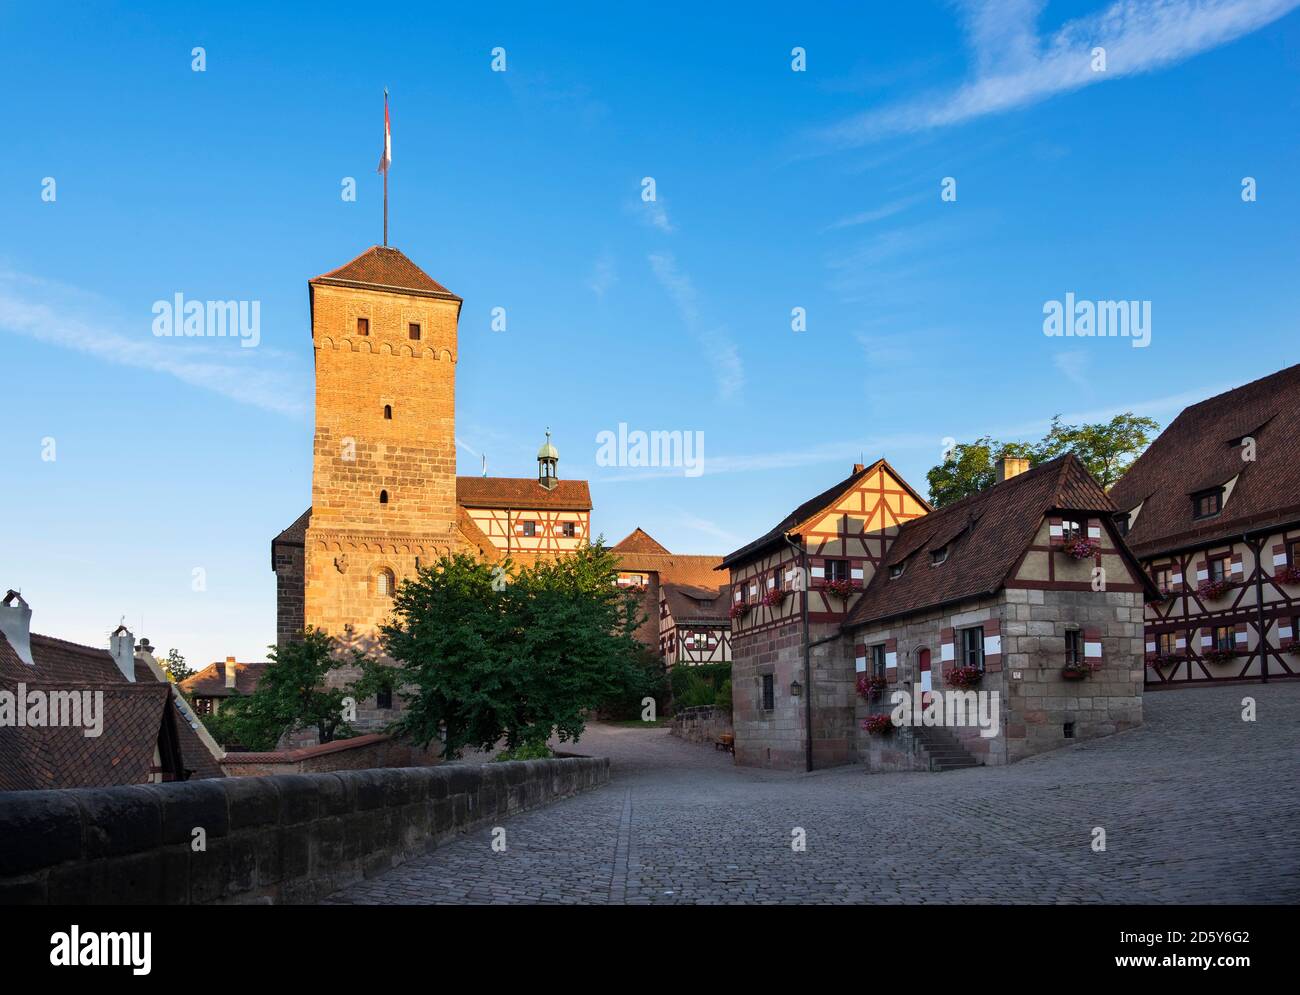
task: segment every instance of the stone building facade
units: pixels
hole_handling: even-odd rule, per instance
[[[1155,590],[1119,536],[1111,518],[1115,507],[1073,456],[1066,456],[1029,470],[1025,461],[1006,461],[993,488],[937,511],[911,517],[885,533],[863,589],[840,619],[809,621],[807,630],[790,623],[733,632],[733,686],[737,761],[754,765],[780,767],[823,766],[862,761],[876,770],[944,769],[948,766],[1010,763],[1069,742],[1118,732],[1142,723],[1142,611]],[[919,706],[941,702],[983,705],[985,724],[978,712],[936,725],[899,725],[894,710],[896,693]],[[869,717],[891,716],[883,732],[867,731]]]
[[[439,284],[397,249],[376,245],[347,264],[308,281],[316,383],[311,507],[272,541],[272,567],[277,576],[277,644],[284,645],[309,628],[319,628],[338,639],[343,649],[383,657],[379,629],[390,617],[396,585],[446,555],[462,551],[493,562],[509,555],[518,561],[571,549],[589,536],[590,499],[586,482],[558,480],[558,453],[548,440],[539,455],[539,478],[456,477],[455,384],[461,299]],[[401,711],[400,695],[358,701],[356,727],[364,731],[381,729]],[[349,684],[359,675],[353,667],[342,667],[329,675],[335,687]]]
[[[853,659],[831,652],[827,641],[836,639],[845,618],[862,595],[900,528],[931,510],[929,504],[883,459],[868,466],[855,463],[849,476],[797,507],[770,531],[724,558],[722,568],[729,571],[731,588],[733,717],[737,763],[753,766],[806,769],[850,762],[857,756],[853,695],[854,680]]]

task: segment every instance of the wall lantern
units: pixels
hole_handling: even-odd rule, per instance
[[[794,697],[799,697],[802,692],[802,684],[797,680],[791,681],[790,690],[790,694]]]

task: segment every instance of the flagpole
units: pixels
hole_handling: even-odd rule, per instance
[[[389,169],[385,168],[383,172],[384,178],[383,213],[383,245],[387,248],[388,242],[388,175]],[[385,87],[385,141],[387,144],[388,132],[388,91]]]

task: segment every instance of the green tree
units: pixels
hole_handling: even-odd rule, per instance
[[[282,648],[270,647],[269,664],[263,672],[256,690],[250,695],[229,698],[222,706],[216,724],[222,735],[212,734],[221,742],[223,736],[253,750],[273,750],[283,735],[308,728],[315,728],[320,744],[349,737],[355,732],[344,717],[344,698],[355,695],[352,686],[332,688],[326,686],[326,679],[333,670],[348,664],[364,666],[364,656],[357,651],[339,655],[337,641],[320,629],[308,629],[299,640],[289,642]]]
[[[1159,424],[1153,419],[1128,412],[1114,417],[1110,422],[1072,426],[1061,424],[1059,415],[1053,418],[1051,428],[1038,447],[1039,461],[1051,459],[1066,452],[1073,453],[1104,489],[1109,490],[1147,447],[1159,430]]]
[[[169,650],[166,660],[159,662],[170,683],[178,684],[193,675],[195,671],[189,668],[184,657],[175,647]]]
[[[395,728],[423,746],[441,737],[444,757],[455,758],[467,747],[489,750],[503,738],[508,751],[540,747],[553,735],[576,740],[584,730],[587,713],[626,692],[639,664],[639,648],[632,635],[641,619],[637,596],[620,591],[615,584],[617,560],[599,541],[568,556],[518,569],[506,562],[509,584],[496,583],[493,568],[462,553],[445,557],[401,585],[394,599],[392,621],[383,627],[386,652],[399,663],[398,682],[404,687],[405,713]]]
[[[1078,425],[1062,425],[1059,415],[1054,417],[1046,435],[1037,443],[996,441],[988,436],[954,446],[942,462],[927,473],[931,503],[938,509],[991,487],[995,480],[996,462],[1001,457],[1025,458],[1034,466],[1067,453],[1073,453],[1104,488],[1109,489],[1149,444],[1160,428],[1155,420],[1128,412],[1114,417],[1110,422]]]

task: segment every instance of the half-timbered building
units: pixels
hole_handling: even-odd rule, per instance
[[[1166,688],[1227,681],[1284,679],[1300,675],[1300,421],[1300,368],[1300,364],[1186,408],[1164,431],[1112,489],[1120,528],[1162,594],[1147,606],[1145,646],[1147,687]]]
[[[729,585],[713,588],[703,588],[684,584],[666,583],[660,585],[659,623],[660,653],[668,667],[731,662],[731,625],[729,617]]]
[[[1073,454],[1028,469],[1026,460],[1000,460],[997,482],[991,488],[904,525],[827,655],[851,661],[859,680],[855,698],[857,755],[875,770],[930,770],[961,766],[1005,764],[1067,744],[1132,728],[1142,722],[1141,640],[1144,599],[1156,594],[1135,557],[1127,550],[1111,517],[1116,507]],[[984,696],[967,698],[985,710],[986,725],[950,713],[932,724],[903,724],[875,734],[863,727],[869,716],[892,713],[894,692],[903,691],[910,703],[929,708],[935,695],[965,688]]]
[[[799,506],[763,535],[725,557],[719,569],[729,571],[733,699],[737,762],[749,765],[808,768],[848,762],[856,756],[853,695],[854,663],[827,654],[826,643],[836,635],[902,526],[932,510],[929,504],[883,459],[868,466],[855,464],[849,476]]]
[[[720,578],[716,571],[723,557],[717,555],[674,554],[639,527],[610,548],[618,559],[616,582],[620,588],[639,593],[643,619],[634,637],[651,651],[668,658],[665,652],[669,638],[663,627],[674,624],[666,613],[667,607],[662,595],[663,586],[671,584],[697,591],[716,594],[720,588]]]

